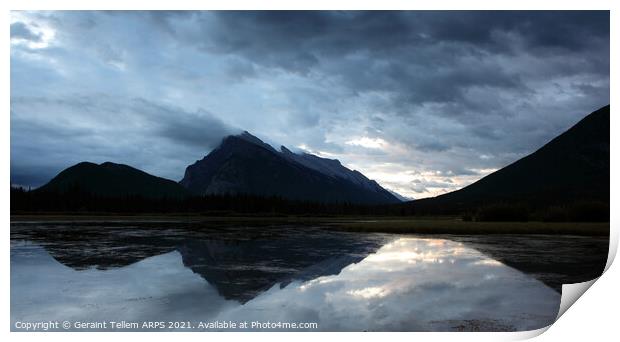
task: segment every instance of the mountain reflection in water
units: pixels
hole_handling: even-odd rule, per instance
[[[67,241],[33,238],[11,241],[11,322],[22,320],[139,321],[203,321],[207,320],[309,322],[317,322],[320,330],[336,331],[387,330],[427,331],[432,330],[528,330],[543,327],[553,322],[559,307],[560,295],[539,281],[528,276],[457,242],[447,240],[389,236],[376,234],[359,235],[308,229],[303,235],[277,233],[245,239],[193,237],[168,231],[150,244],[150,250],[143,241],[134,241],[134,258],[113,259],[124,248],[122,242],[107,242],[107,258],[92,245],[82,243],[80,253],[61,252]],[[73,240],[73,252],[80,250],[78,240]],[[104,267],[94,260],[106,261]],[[141,250],[141,260],[135,250]]]
[[[76,270],[83,270],[95,267],[101,270],[126,266],[146,258],[175,251],[180,253],[184,265],[213,285],[224,298],[244,303],[277,283],[283,286],[294,280],[309,280],[322,275],[337,274],[343,267],[359,261],[376,250],[389,239],[386,235],[370,235],[362,239],[357,234],[330,232],[311,227],[305,228],[301,231],[284,227],[268,227],[258,230],[193,231],[170,229],[147,230],[124,228],[83,229],[77,232],[70,229],[52,229],[28,231],[28,235],[21,238],[39,243],[59,262]]]

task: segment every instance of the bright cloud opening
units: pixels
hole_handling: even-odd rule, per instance
[[[360,137],[362,138],[357,138],[352,140],[346,141],[345,144],[353,146],[358,146],[371,149],[382,149],[386,147],[387,147],[388,143],[384,140],[380,138],[379,138]]]

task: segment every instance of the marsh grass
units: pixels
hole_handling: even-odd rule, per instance
[[[299,225],[302,230],[304,226],[313,225],[319,225],[329,229],[354,232],[375,232],[409,234],[542,234],[565,235],[600,236],[610,235],[610,222],[541,222],[537,221],[519,222],[490,222],[468,221],[452,216],[414,218],[390,217],[352,216],[228,216],[170,215],[71,215],[67,214],[59,215],[46,215],[11,215],[11,222],[22,222],[26,221],[43,222],[55,222],[59,221],[68,222],[108,222],[119,221],[142,222],[167,222],[217,224],[225,226],[243,225],[252,226],[285,225]]]
[[[382,219],[374,221],[358,221],[342,222],[331,224],[334,229],[357,232],[372,232],[422,234],[542,234],[565,235],[602,236],[609,235],[610,224],[597,222],[499,222],[483,222],[465,221],[458,219],[397,219],[389,220]]]

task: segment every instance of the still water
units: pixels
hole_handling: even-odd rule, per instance
[[[136,227],[84,227],[71,233],[61,225],[42,228],[13,228],[11,244],[11,329],[18,332],[17,323],[50,321],[71,322],[70,330],[79,330],[74,322],[126,322],[139,324],[138,330],[146,330],[142,322],[165,322],[163,329],[153,328],[149,330],[227,330],[220,324],[233,322],[241,330],[345,331],[504,331],[537,329],[553,323],[558,311],[561,295],[538,280],[485,255],[461,242],[445,239],[397,235],[340,233],[311,228],[297,229],[258,229],[248,234],[238,229],[219,229],[198,232],[179,229],[160,229],[155,232]],[[251,327],[252,322],[276,324]],[[301,324],[302,328],[292,328],[290,324]],[[97,330],[112,330],[109,325]]]

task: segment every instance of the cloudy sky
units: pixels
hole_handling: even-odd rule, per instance
[[[186,166],[203,157],[225,136],[247,130],[275,147],[284,146],[340,160],[345,166],[360,171],[387,188],[418,199],[457,189],[532,152],[591,112],[609,103],[609,12],[397,12],[11,12],[11,183],[38,187],[66,167],[81,161],[126,163],[155,175],[180,180]]]

